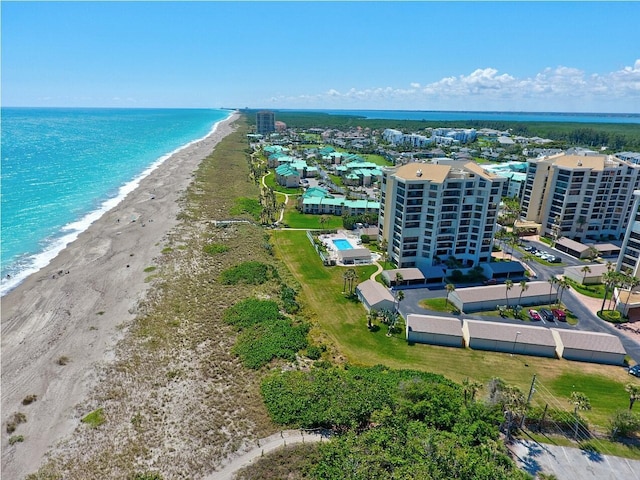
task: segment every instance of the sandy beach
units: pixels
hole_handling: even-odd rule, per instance
[[[191,181],[193,172],[220,140],[233,131],[233,122],[239,117],[235,113],[206,138],[174,154],[142,181],[137,189],[93,224],[65,249],[45,268],[29,277],[20,285],[2,298],[1,328],[2,394],[2,478],[17,479],[37,470],[51,447],[74,431],[79,422],[76,405],[86,397],[98,381],[98,367],[114,360],[114,347],[126,330],[125,325],[135,317],[138,303],[144,296],[149,284],[144,279],[151,274],[145,271],[161,252],[163,240],[176,225],[180,206],[178,200]],[[13,434],[25,436],[25,442],[10,446],[7,420],[16,412],[24,413],[27,421],[19,424]],[[36,394],[37,401],[23,406],[23,398]]]

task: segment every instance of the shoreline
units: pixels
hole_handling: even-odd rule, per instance
[[[43,250],[29,255],[25,257],[29,263],[25,268],[8,278],[4,274],[0,280],[0,298],[2,298],[22,283],[31,275],[36,274],[50,264],[57,255],[69,245],[78,238],[78,236],[103,216],[116,207],[133,191],[140,186],[141,182],[171,157],[214,134],[219,125],[229,119],[233,115],[231,111],[226,118],[215,122],[206,134],[174,149],[162,155],[132,179],[120,186],[116,195],[101,202],[98,208],[88,212],[78,219],[65,224],[54,236],[55,240]]]
[[[1,326],[2,330],[2,420],[3,424],[2,473],[9,478],[20,478],[37,470],[51,447],[74,431],[80,423],[77,407],[97,384],[99,366],[114,360],[116,343],[126,333],[126,325],[136,317],[138,301],[143,299],[149,286],[145,279],[149,274],[145,269],[154,265],[154,258],[160,255],[163,241],[178,223],[179,200],[193,179],[193,172],[223,138],[233,131],[233,123],[240,117],[237,112],[216,124],[207,136],[179,148],[138,181],[137,186],[84,230],[46,265],[2,296]],[[6,430],[7,419],[16,412],[25,413],[27,420],[10,435]],[[9,446],[8,440],[11,435],[22,435],[26,441]],[[37,395],[37,401],[24,406],[21,401],[29,395]]]

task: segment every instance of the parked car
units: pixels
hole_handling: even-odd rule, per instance
[[[496,279],[495,278],[491,278],[483,281],[483,284],[486,285],[495,285],[498,283]]]
[[[532,246],[526,246],[525,248],[524,246],[524,251],[531,252],[536,250],[536,248]]]
[[[540,308],[539,313],[543,320],[553,322],[555,317],[551,310],[545,309],[541,309]]]
[[[629,374],[640,378],[640,364],[636,364],[628,369],[628,372]]]
[[[554,263],[561,263],[561,259],[558,257],[554,256],[553,259],[547,259],[549,262]]]
[[[553,262],[558,258],[553,255],[542,256],[541,258],[549,262]]]
[[[566,322],[566,314],[563,310],[557,309],[553,309],[552,312],[555,318],[559,321]]]
[[[540,321],[541,319],[541,317],[537,310],[534,309],[530,309],[528,312],[529,318],[533,321]]]
[[[537,257],[542,257],[543,255],[547,255],[548,253],[549,252],[541,251],[536,251],[535,254]]]

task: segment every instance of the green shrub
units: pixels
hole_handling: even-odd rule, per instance
[[[623,323],[627,320],[624,320],[620,311],[614,310],[603,310],[598,312],[598,316],[604,320],[613,323]]]
[[[16,412],[11,416],[7,422],[6,431],[10,434],[14,432],[19,424],[24,423],[27,421],[26,415],[21,412]]]
[[[255,199],[243,197],[235,198],[234,206],[230,210],[230,215],[237,215],[248,214],[252,216],[255,220],[259,220],[262,207],[259,201]]]
[[[155,271],[158,268],[155,266],[149,266],[144,269],[144,272],[147,273]]]
[[[297,352],[307,347],[307,335],[310,328],[306,325],[293,325],[291,321],[283,318],[274,321],[258,323],[245,330],[239,335],[232,352],[240,357],[244,365],[249,368],[257,369],[267,364],[272,360],[278,358],[291,361],[295,360]]]
[[[106,417],[105,417],[103,408],[99,408],[91,412],[81,419],[81,422],[88,424],[92,428],[96,428],[101,425],[106,421]]]
[[[284,310],[288,313],[291,314],[298,312],[300,307],[296,300],[296,291],[290,287],[283,284],[281,291],[281,299],[283,303]]]
[[[609,420],[608,430],[610,435],[612,438],[621,437],[626,437],[630,438],[640,431],[640,415],[635,413],[630,410],[617,410]]]
[[[205,253],[206,253],[213,256],[219,254],[227,252],[230,248],[226,245],[218,243],[214,243],[212,244],[205,245],[203,249]]]
[[[8,441],[9,443],[9,445],[13,445],[16,443],[23,442],[24,440],[24,436],[22,435],[14,435],[10,437]]]
[[[307,347],[306,351],[306,355],[309,359],[314,360],[319,360],[321,357],[322,353],[322,349],[319,347],[315,345],[311,345]]]
[[[275,268],[263,263],[255,261],[248,261],[250,262],[245,262],[222,272],[220,276],[220,282],[225,285],[247,284],[254,285],[265,284],[269,279],[278,277],[277,271]]]
[[[239,330],[247,328],[257,323],[264,322],[271,322],[276,320],[282,318],[277,303],[273,301],[254,299],[256,298],[249,298],[239,302],[225,310],[223,314],[223,318],[226,323],[236,326]]]
[[[28,405],[36,401],[37,399],[37,395],[33,394],[27,396],[22,400],[22,404],[24,405]]]

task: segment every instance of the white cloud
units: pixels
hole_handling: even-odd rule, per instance
[[[395,87],[352,88],[342,91],[333,87],[321,94],[296,97],[279,96],[279,101],[297,108],[301,102],[306,106],[315,106],[319,108],[332,108],[455,109],[505,109],[509,110],[590,111],[640,113],[640,58],[632,66],[625,66],[616,71],[602,74],[588,74],[579,69],[565,66],[549,67],[533,76],[518,78],[508,73],[503,73],[494,68],[479,68],[469,74],[445,77],[435,82],[427,83],[411,82],[407,88]]]

